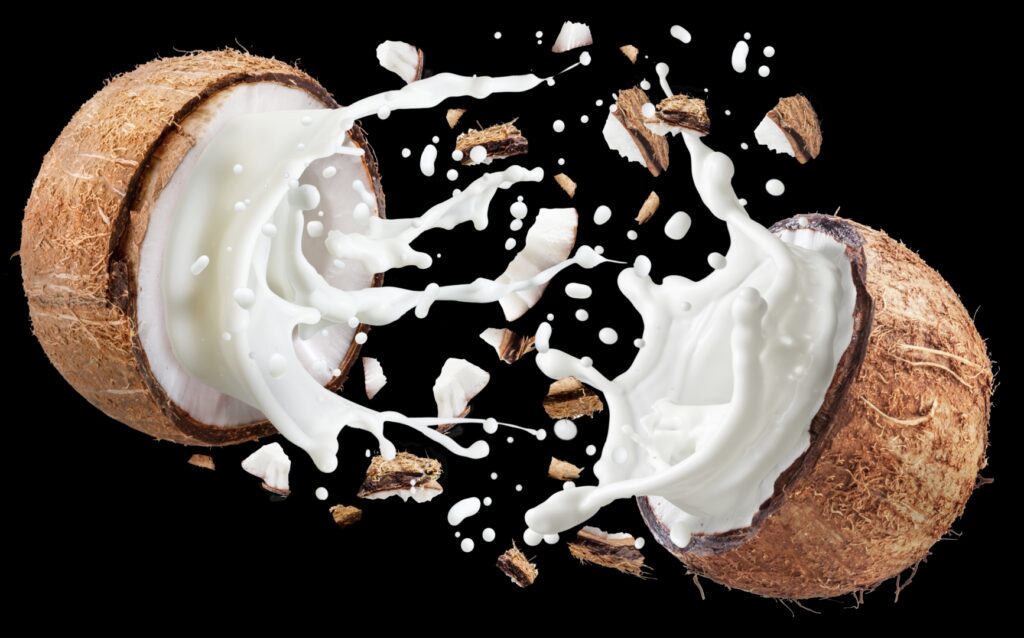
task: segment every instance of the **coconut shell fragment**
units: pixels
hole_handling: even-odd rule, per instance
[[[362,511],[359,507],[338,504],[328,508],[334,521],[340,528],[345,528],[355,524],[362,519]]]
[[[822,136],[819,119],[809,100],[800,93],[791,97],[781,98],[776,106],[768,112],[755,131],[755,135],[759,143],[768,146],[777,152],[782,152],[793,155],[801,165],[819,156],[822,143]],[[785,146],[779,139],[779,132],[785,138]]]
[[[567,544],[571,555],[581,561],[616,570],[626,574],[642,578],[647,577],[650,571],[640,550],[636,548],[634,536],[624,533],[610,534],[595,527],[587,526],[578,531],[575,540]]]
[[[763,504],[749,527],[716,534],[695,534],[686,548],[675,547],[663,517],[667,502],[653,497],[638,498],[641,512],[655,538],[696,573],[731,587],[771,597],[790,599],[828,597],[868,590],[923,560],[962,512],[986,462],[987,433],[993,377],[986,347],[970,316],[951,287],[915,253],[882,232],[833,216],[803,215],[774,225],[774,233],[821,232],[845,246],[857,292],[852,342],[841,359],[821,408],[810,425],[810,448],[777,479],[773,496]]]
[[[212,471],[216,469],[214,460],[211,456],[204,454],[192,454],[187,463],[193,466]]]
[[[524,554],[514,544],[511,548],[499,556],[497,560],[497,567],[517,585],[521,588],[527,587],[533,584],[539,574],[539,571],[534,563],[528,560]]]
[[[499,358],[507,364],[514,363],[535,349],[535,336],[521,335],[509,329],[489,328],[480,334],[480,338],[494,348]]]
[[[446,121],[451,129],[453,130],[467,110],[465,109],[457,109],[449,109],[446,113]]]
[[[581,475],[582,469],[574,464],[552,457],[549,464],[548,472],[548,476],[553,479],[562,481],[566,481],[578,479]]]
[[[406,501],[411,498],[417,502],[427,502],[443,492],[443,488],[438,481],[442,473],[442,466],[438,460],[419,457],[406,452],[399,452],[392,460],[386,460],[380,455],[374,456],[367,470],[366,476],[357,494],[360,498],[379,500],[397,496]]]
[[[559,173],[554,176],[554,180],[571,199],[574,197],[577,187],[576,182],[572,180],[569,176],[564,173]]]
[[[567,377],[556,381],[550,385],[548,393],[543,402],[543,407],[546,413],[553,419],[573,419],[583,416],[590,416],[604,409],[604,405],[598,394],[574,377]]]
[[[710,118],[706,106],[705,100],[681,94],[667,97],[656,105],[656,119],[670,129],[684,129],[693,131],[701,135],[705,135],[710,132]]]
[[[647,125],[648,117],[643,114],[643,107],[651,102],[646,93],[639,87],[620,90],[614,110],[609,115],[602,133],[610,148],[629,160],[643,164],[656,178],[669,167],[669,147],[666,139],[650,130]]]
[[[655,191],[651,191],[641,207],[635,219],[638,224],[644,224],[653,216],[660,206],[660,198]]]
[[[639,54],[639,49],[632,45],[625,45],[621,47],[620,46],[620,50],[627,59],[633,64],[635,64]]]
[[[503,159],[528,153],[528,141],[515,125],[513,121],[495,125],[481,130],[470,129],[457,137],[455,146],[456,150],[462,153],[462,164],[469,165],[480,163],[488,163],[495,159]],[[471,150],[478,146],[486,150],[486,158],[482,162],[472,158]]]

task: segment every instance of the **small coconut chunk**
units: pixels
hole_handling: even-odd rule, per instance
[[[639,49],[632,45],[625,45],[619,48],[623,54],[631,63],[635,64],[639,54]]]
[[[774,108],[768,112],[754,131],[755,138],[759,143],[778,153],[784,153],[795,157],[801,165],[819,156],[822,142],[820,123],[814,108],[805,96],[798,94],[790,97],[782,98]]]
[[[362,511],[359,507],[338,504],[328,508],[331,514],[333,519],[338,526],[342,528],[348,527],[360,521],[362,517]]]
[[[189,464],[197,467],[209,470],[215,470],[215,462],[211,456],[204,454],[193,454],[188,461]]]
[[[574,198],[577,186],[577,184],[569,177],[564,173],[559,173],[554,176],[554,179],[559,186],[569,195],[570,199]]]
[[[421,78],[423,69],[423,51],[410,44],[399,41],[383,41],[376,49],[377,59],[382,67],[396,74],[408,84]]]
[[[474,165],[480,163],[489,164],[496,159],[502,159],[528,153],[528,141],[514,124],[514,121],[499,124],[480,130],[470,129],[457,137],[455,149],[463,153],[462,164],[467,165]],[[486,150],[486,156],[482,161],[472,158],[472,149],[479,146]]]
[[[660,199],[655,191],[651,191],[641,207],[635,219],[640,224],[646,223],[654,214],[658,209],[660,205]]]
[[[581,475],[582,469],[574,464],[552,457],[549,464],[548,475],[550,478],[562,481],[566,481],[578,479]]]
[[[268,491],[286,497],[290,492],[289,484],[290,460],[279,443],[274,442],[263,446],[242,461],[241,466],[247,472],[261,479],[263,488]]]
[[[481,368],[464,359],[456,358],[449,358],[444,363],[442,369],[433,386],[433,392],[439,418],[463,417],[469,413],[469,402],[486,386],[490,379],[490,375]],[[453,424],[444,424],[438,427],[438,431],[446,432],[452,428]]]
[[[681,94],[671,96],[664,99],[657,105],[655,118],[645,120],[645,126],[652,132],[661,136],[668,134],[679,135],[685,130],[693,131],[702,136],[710,132],[710,120],[707,110],[705,100]]]
[[[400,452],[391,460],[386,460],[380,455],[373,457],[367,471],[364,481],[357,494],[358,497],[373,500],[380,500],[396,496],[407,502],[411,497],[417,503],[427,502],[444,491],[438,480],[442,473],[441,463],[434,459],[422,458],[406,452]]]
[[[541,208],[538,213],[534,222],[526,236],[523,249],[514,257],[498,280],[503,282],[520,281],[532,278],[544,270],[568,258],[575,243],[576,233],[578,225],[578,214],[575,208],[563,208],[555,209]],[[512,321],[522,316],[539,301],[547,287],[546,283],[508,294],[500,299],[499,303],[507,320]]]
[[[644,563],[644,555],[636,548],[634,536],[624,533],[610,534],[595,527],[588,526],[581,529],[573,542],[568,543],[568,549],[573,556],[581,561],[617,570],[624,573],[643,578],[648,577],[649,569]]]
[[[543,407],[546,413],[553,419],[573,419],[583,416],[590,416],[605,409],[603,403],[597,394],[574,377],[568,377],[558,380],[551,384],[549,391],[543,402]]]
[[[454,129],[457,124],[466,111],[466,109],[448,109],[446,116],[446,120],[450,128]]]
[[[514,544],[511,548],[499,556],[497,560],[497,567],[517,585],[521,588],[527,587],[533,584],[538,576],[539,572],[535,564],[528,560],[522,552]]]
[[[574,49],[591,45],[593,42],[591,31],[587,24],[567,21],[563,24],[551,50],[555,53],[561,53]]]
[[[377,394],[387,383],[387,378],[379,361],[375,358],[363,357],[362,360],[364,375],[364,385],[367,398],[372,400]]]
[[[669,148],[666,139],[646,127],[647,120],[654,120],[644,115],[643,106],[651,103],[647,95],[640,87],[620,91],[614,111],[610,112],[602,132],[608,146],[630,161],[642,164],[656,177],[669,167]]]
[[[480,338],[493,347],[501,360],[508,364],[514,363],[535,349],[535,337],[521,335],[509,329],[488,328],[480,334]]]

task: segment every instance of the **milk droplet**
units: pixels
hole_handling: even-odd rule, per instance
[[[494,33],[494,39],[501,39],[502,35],[503,34],[499,31]]]
[[[472,552],[475,547],[474,540],[470,538],[466,538],[461,541],[460,546],[463,552],[468,553]]]
[[[743,150],[747,150],[749,147],[747,143],[744,142],[740,144],[740,148]]]
[[[498,478],[498,474],[497,472],[493,472],[489,475],[492,480],[496,480]]]
[[[724,112],[724,113],[726,116],[730,116],[731,114],[731,110],[727,109]]]
[[[577,435],[578,430],[577,427],[573,421],[566,419],[561,419],[554,424],[554,432],[557,438],[567,441],[574,439]]]
[[[559,535],[556,533],[554,534],[547,534],[543,535],[543,541],[547,544],[553,544],[557,543],[559,539]]]
[[[593,219],[596,225],[602,225],[608,222],[612,213],[609,207],[605,205],[599,205],[595,211]]]
[[[634,339],[633,344],[635,348],[639,349],[643,348],[646,344],[644,340],[640,338],[636,338],[638,339]]]
[[[553,313],[549,313],[546,315],[546,319],[549,321],[553,321],[554,319],[554,315]]]
[[[638,233],[634,230],[629,230],[626,235],[629,240],[636,240],[638,237]]]
[[[514,437],[510,436],[508,436],[506,440],[508,442],[506,443],[512,444],[514,441]]]
[[[473,163],[477,164],[481,163],[485,161],[487,157],[487,151],[485,147],[478,145],[471,148],[469,153],[470,159]]]
[[[420,161],[420,169],[422,174],[428,177],[433,176],[435,171],[434,164],[437,154],[437,148],[432,144],[428,144],[424,148],[421,154]]]
[[[307,223],[306,229],[308,234],[311,238],[318,238],[322,236],[324,231],[324,227],[322,222],[313,220]]]
[[[504,246],[505,250],[509,251],[515,248],[516,244],[516,238],[510,237],[506,239]]]
[[[536,437],[538,441],[542,441],[546,439],[547,437],[547,433],[546,431],[542,429],[538,429],[535,434],[535,438]]]
[[[483,530],[481,534],[482,540],[486,542],[490,542],[494,541],[496,537],[496,533],[493,529],[488,527]]]
[[[585,450],[585,453],[589,456],[593,456],[596,454],[597,450],[596,446],[592,445],[588,445]]]
[[[233,298],[237,304],[244,309],[250,309],[253,305],[255,301],[255,294],[252,289],[245,287],[234,289]]]
[[[751,33],[749,32],[745,32],[743,36],[744,39],[746,40],[750,40],[751,38]]]
[[[690,543],[691,533],[684,523],[678,522],[673,524],[670,530],[670,539],[677,547],[684,548]]]
[[[498,424],[496,420],[492,418],[486,418],[482,426],[485,433],[492,434],[496,433],[498,429]],[[497,478],[497,473],[492,473],[492,479]]]
[[[673,240],[681,240],[688,232],[692,223],[691,217],[685,212],[679,211],[672,215],[665,225],[664,230],[666,236]]]
[[[761,65],[758,70],[759,76],[763,78],[769,76],[770,72],[770,68],[766,65]]]
[[[597,99],[595,103],[596,106],[598,107],[603,106],[603,100],[601,99]]]
[[[650,90],[651,86],[650,82],[645,78],[640,83],[640,87],[645,91]]]
[[[370,458],[372,454],[370,449],[366,449],[365,452],[365,456],[366,458]]]
[[[315,209],[319,204],[321,197],[319,190],[311,184],[304,184],[296,188],[291,189],[289,193],[289,203],[296,208],[305,211]]]
[[[385,120],[389,118],[391,114],[391,109],[386,106],[382,106],[377,113],[378,119]]]
[[[458,526],[465,520],[475,515],[480,511],[481,503],[480,499],[476,497],[469,497],[461,500],[452,505],[447,514],[447,522],[452,526]]]
[[[579,59],[579,63],[583,66],[589,66],[592,60],[590,52],[583,51],[580,55]]]
[[[740,198],[739,197],[738,202],[740,205],[745,207],[747,204],[748,203],[746,199],[744,198]]]
[[[191,274],[197,276],[203,272],[209,264],[210,260],[207,255],[201,255],[196,259],[190,267]]]
[[[510,224],[510,229],[514,232],[520,230],[523,226],[523,221],[520,219],[514,219]]]
[[[565,491],[572,489],[574,489],[576,486],[574,481],[569,480],[562,483],[562,490]]]
[[[516,492],[520,492],[523,490],[523,486],[521,484],[517,484],[516,486],[515,484],[515,490]]]
[[[763,50],[764,57],[768,58],[772,58],[775,54],[775,48],[772,46],[766,46]]]
[[[731,57],[731,61],[734,71],[741,73],[745,72],[747,65],[747,57],[749,50],[749,45],[744,41],[739,41],[735,46]]]
[[[537,38],[541,38],[543,37],[543,33],[542,31],[538,31],[535,33],[535,37]]]
[[[529,546],[533,547],[539,545],[543,540],[543,536],[536,532],[531,529],[527,528],[523,534],[523,541]]]
[[[401,151],[401,155],[403,158],[407,158],[411,156],[411,150],[408,148],[403,148]]]
[[[581,115],[580,119],[581,123],[585,123],[584,124],[589,122],[589,116],[585,114]]]
[[[464,156],[463,151],[457,149],[452,152],[451,157],[453,161],[460,162]]]
[[[323,501],[327,499],[329,495],[329,493],[327,489],[323,487],[318,487],[315,491],[315,495],[317,499]]]
[[[781,196],[785,190],[785,186],[782,181],[773,178],[767,181],[765,187],[768,193],[773,196]]]
[[[720,270],[725,268],[727,261],[725,257],[721,253],[713,252],[708,255],[707,260],[709,265],[716,270]]]
[[[692,38],[690,32],[680,25],[673,25],[670,29],[670,35],[674,38],[685,44],[690,43]]]
[[[634,546],[637,550],[641,550],[645,546],[646,542],[644,538],[642,537],[637,537],[634,542]]]
[[[368,336],[366,332],[359,332],[355,335],[354,340],[356,343],[361,345],[367,343]]]
[[[579,309],[575,311],[575,316],[577,320],[582,322],[587,320],[589,318],[589,314],[587,310],[583,309]]]
[[[279,378],[283,376],[287,370],[287,361],[285,357],[279,353],[272,353],[268,360],[268,372],[272,378]]]
[[[565,292],[568,297],[581,300],[590,298],[592,295],[592,290],[589,286],[575,282],[571,282],[565,286]]]
[[[559,166],[563,166],[565,163],[565,159],[563,158],[558,158],[557,163]]]
[[[552,126],[553,130],[557,133],[562,133],[565,129],[565,125],[562,120],[558,119],[553,122]]]
[[[642,105],[641,109],[642,115],[646,118],[653,118],[656,113],[656,109],[654,104],[648,102]]]
[[[459,174],[456,169],[449,169],[446,174],[447,179],[450,181],[457,181]]]
[[[438,144],[440,139],[439,137],[435,135],[435,136],[432,137],[432,143],[437,144]]]
[[[599,332],[599,340],[606,345],[611,345],[617,342],[618,338],[617,332],[613,329],[609,327],[604,327]]]
[[[242,164],[234,164],[233,169],[232,167],[233,173],[237,175],[242,173],[244,170],[244,168]]]
[[[509,209],[512,216],[517,219],[521,219],[525,218],[528,212],[528,208],[526,204],[521,201],[517,201],[512,204]]]

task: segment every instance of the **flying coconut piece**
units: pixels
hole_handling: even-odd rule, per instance
[[[396,496],[407,502],[411,497],[417,503],[427,502],[442,493],[443,489],[438,480],[443,472],[440,462],[434,459],[422,458],[406,452],[400,452],[391,460],[386,460],[380,455],[373,457],[367,471],[364,481],[357,494],[358,497],[373,500],[380,500]]]
[[[211,456],[203,454],[194,454],[188,459],[188,464],[208,470],[215,470],[215,462]]]
[[[521,335],[509,329],[488,328],[479,335],[481,339],[493,347],[501,360],[508,364],[512,364],[535,349],[535,337]]]
[[[338,504],[329,508],[332,518],[339,527],[344,528],[348,527],[360,521],[362,517],[362,511],[359,507]]]
[[[539,574],[535,564],[529,561],[521,551],[514,544],[511,548],[498,557],[497,562],[497,567],[517,585],[521,588],[527,587],[533,584]]]
[[[528,141],[514,124],[514,120],[506,123],[499,124],[480,130],[470,129],[457,137],[455,149],[462,153],[462,165],[489,164],[496,159],[502,159],[528,153]],[[476,147],[481,147],[486,154],[482,157],[479,156],[480,151],[473,152]]]
[[[807,98],[800,93],[791,97],[781,98],[776,106],[766,115],[753,132],[758,143],[778,153],[782,153],[795,157],[799,163],[804,164],[818,156],[821,148],[822,138],[819,119],[813,107]]]
[[[555,53],[560,53],[591,45],[593,42],[591,31],[587,24],[567,21],[563,24],[551,50]]]
[[[604,409],[603,403],[598,395],[574,377],[568,377],[558,380],[550,385],[548,394],[543,401],[543,407],[546,413],[553,419],[573,419],[583,416],[590,416]]]
[[[646,577],[649,569],[644,563],[644,556],[635,545],[635,538],[627,533],[609,533],[593,526],[586,526],[577,533],[576,540],[567,544],[571,554],[580,561],[617,570],[624,573],[642,578]]]
[[[710,120],[707,110],[705,100],[681,94],[667,97],[657,104],[655,117],[645,119],[645,125],[650,131],[658,135],[663,136],[667,134],[678,135],[687,130],[695,132],[702,136],[710,132]]]
[[[635,219],[640,224],[644,224],[653,216],[660,206],[660,199],[655,191],[652,191],[645,200]]]
[[[408,84],[420,79],[423,71],[423,51],[410,44],[399,41],[384,41],[376,48],[376,55],[379,62],[382,67],[396,74]]]
[[[564,173],[560,173],[553,177],[554,181],[567,193],[570,199],[574,198],[575,193],[578,185],[569,177]]]
[[[555,209],[541,208],[538,213],[534,222],[526,236],[523,249],[514,257],[498,281],[520,281],[533,277],[542,271],[567,259],[575,243],[578,220],[576,208],[563,208]],[[501,298],[499,302],[507,321],[512,321],[522,316],[540,300],[547,286],[547,283],[511,293]]]
[[[578,479],[583,469],[573,464],[553,457],[551,457],[548,470],[548,477],[562,481],[566,481]]]
[[[289,480],[289,475],[291,464],[290,460],[279,443],[274,442],[261,447],[241,462],[243,470],[261,479],[263,489],[284,496],[290,495]]]
[[[387,383],[387,378],[384,373],[382,366],[376,358],[363,357],[362,360],[364,375],[364,385],[367,398],[372,400],[377,394]]]
[[[442,369],[433,386],[433,393],[439,418],[453,418],[466,416],[469,412],[469,403],[489,382],[490,376],[486,371],[464,359],[456,358],[448,358],[443,365]],[[438,431],[445,432],[451,429],[452,424],[443,424],[437,427]]]
[[[454,129],[457,124],[466,111],[466,109],[449,109],[446,114],[446,120],[450,128]]]
[[[632,45],[625,45],[619,48],[623,54],[631,63],[635,64],[639,54],[639,49]]]
[[[644,115],[644,106],[651,103],[647,95],[639,86],[631,89],[620,90],[614,110],[610,112],[602,131],[605,140],[609,147],[631,162],[641,163],[656,177],[669,167],[669,147],[665,138],[654,133],[646,125],[646,121],[653,120],[654,114]]]

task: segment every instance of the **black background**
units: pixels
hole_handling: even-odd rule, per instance
[[[445,106],[469,108],[458,130],[517,118],[532,147],[522,164],[567,173],[579,183],[580,243],[604,245],[609,257],[631,260],[639,250],[653,258],[655,274],[703,275],[708,251],[727,249],[724,230],[701,205],[690,182],[686,149],[674,138],[669,172],[657,179],[607,150],[599,134],[612,93],[647,78],[660,96],[654,63],[668,62],[673,89],[708,94],[714,131],[706,141],[737,161],[736,189],[755,218],[766,224],[799,211],[836,211],[890,233],[918,251],[950,281],[972,313],[998,362],[1011,348],[1007,279],[1020,271],[1009,265],[1009,233],[998,228],[1020,206],[1004,193],[1006,172],[984,147],[1014,143],[999,131],[1002,77],[997,52],[980,43],[1001,37],[966,23],[875,22],[846,15],[803,24],[749,16],[709,22],[652,10],[646,20],[546,14],[494,21],[472,13],[441,16],[441,10],[408,27],[363,17],[361,29],[305,11],[300,27],[283,17],[278,25],[216,24],[185,28],[179,15],[164,28],[28,29],[37,37],[29,49],[6,50],[18,95],[29,96],[7,133],[5,254],[18,250],[21,209],[42,156],[69,117],[108,77],[154,57],[194,49],[243,46],[255,53],[297,62],[345,103],[401,83],[377,65],[373,49],[383,39],[405,39],[425,49],[428,70],[469,74],[552,73],[576,60],[578,52],[556,56],[548,50],[563,18],[591,19],[595,37],[592,65],[559,77],[555,87],[486,100],[455,99],[437,109],[364,122],[382,165],[389,217],[409,216],[446,197],[453,185],[444,178],[455,136],[443,120]],[[586,444],[600,445],[606,420],[582,420],[575,442],[506,440],[507,431],[491,437],[493,456],[475,463],[455,459],[395,426],[388,430],[401,449],[437,456],[446,464],[445,493],[427,505],[355,500],[372,439],[361,432],[343,432],[341,469],[333,476],[319,476],[299,450],[290,446],[293,495],[282,503],[270,498],[237,465],[257,444],[214,451],[216,474],[186,465],[191,449],[151,440],[101,415],[58,376],[30,333],[16,256],[4,268],[8,372],[14,376],[5,452],[19,470],[5,477],[17,512],[6,524],[18,542],[5,562],[20,595],[29,600],[97,598],[89,616],[112,622],[131,597],[134,613],[182,616],[226,608],[232,616],[267,615],[296,603],[313,615],[358,617],[383,603],[394,603],[383,622],[447,622],[442,614],[485,612],[497,625],[527,621],[541,608],[560,609],[562,621],[575,624],[613,614],[651,614],[650,621],[762,619],[772,623],[838,623],[895,616],[922,620],[942,609],[989,610],[1001,604],[994,578],[1005,566],[1010,531],[998,507],[1010,503],[1005,371],[994,408],[989,469],[996,482],[977,491],[963,516],[894,605],[892,582],[882,586],[855,612],[851,598],[809,604],[819,615],[756,597],[705,582],[703,603],[685,570],[653,541],[644,549],[655,578],[644,581],[573,561],[562,543],[526,549],[542,572],[534,588],[518,591],[494,567],[494,559],[523,531],[522,512],[559,487],[543,475],[550,453],[589,467]],[[539,407],[548,381],[528,359],[506,367],[475,334],[503,323],[498,306],[437,305],[426,320],[407,319],[372,332],[363,353],[380,358],[390,381],[371,406],[432,415],[431,383],[447,356],[465,357],[490,370],[493,381],[474,403],[474,413],[534,426],[551,424]],[[614,288],[615,265],[559,277],[542,303],[513,326],[527,333],[553,311],[554,344],[590,356],[607,375],[625,369],[641,323]],[[398,271],[388,281],[410,287],[496,275],[507,259],[508,205],[521,193],[531,208],[569,205],[566,196],[548,180],[499,193],[484,234],[465,228],[425,235],[420,245],[444,255],[429,273]],[[751,131],[777,98],[798,91],[808,95],[824,120],[822,157],[805,166],[756,145]],[[444,518],[449,504],[467,495],[492,496],[495,503],[459,528],[477,541],[476,551],[464,555]],[[632,503],[622,502],[600,513],[595,523],[611,530],[647,535]],[[636,211],[652,187],[660,193],[663,207],[633,243],[624,238]],[[325,508],[335,502],[356,503],[365,509],[364,521],[349,530],[336,529]],[[660,229],[673,210],[689,211],[694,228],[683,242],[667,241]],[[424,179],[416,167],[419,150],[435,135],[442,137],[437,176]],[[753,33],[747,73],[739,76],[730,69],[729,54],[745,30]],[[596,295],[584,304],[568,303],[560,289],[570,279],[592,284]],[[764,45],[776,47],[769,79],[756,76]],[[620,344],[604,347],[595,336],[603,324],[619,330]],[[612,222],[598,229],[590,220],[599,203],[613,208]],[[667,35],[676,22],[693,32],[693,43],[684,46]],[[768,197],[762,184],[774,176],[788,187],[783,197]],[[362,374],[356,369],[344,394],[362,402]],[[634,67],[616,49],[630,42],[642,50]],[[486,525],[498,530],[497,542],[483,544],[478,533]],[[580,304],[592,313],[585,325],[571,317]],[[312,495],[322,484],[332,492],[326,505]],[[459,187],[482,171],[463,168]],[[552,133],[554,119],[566,121],[566,133]],[[458,436],[466,443],[481,435],[469,430]]]

